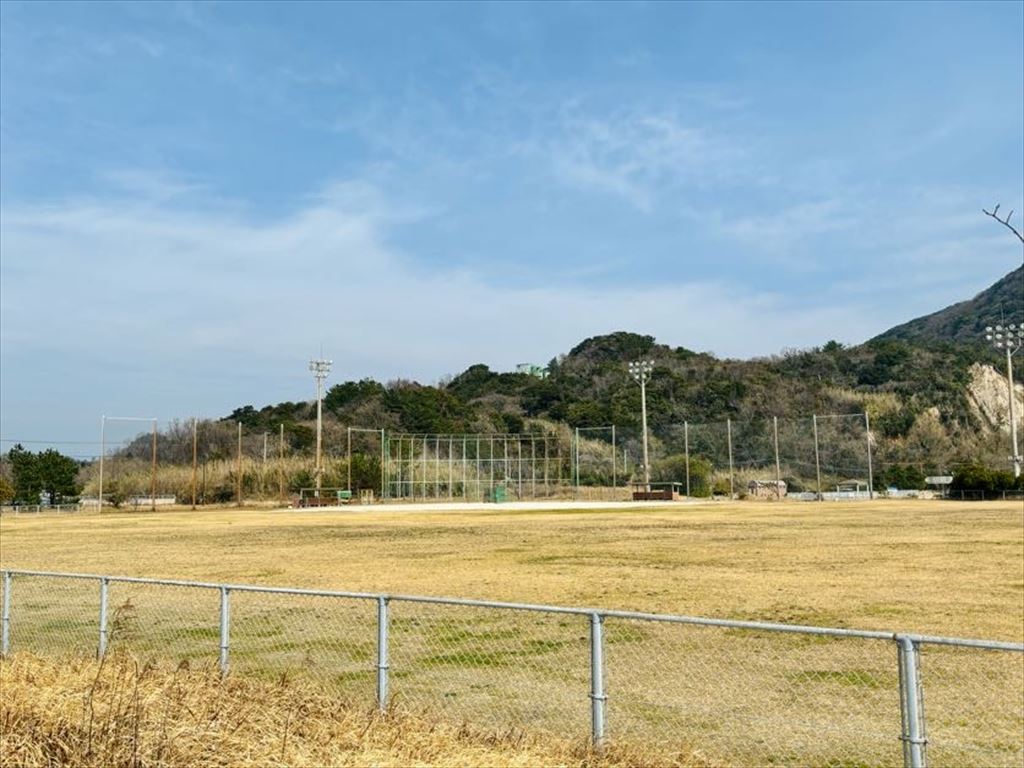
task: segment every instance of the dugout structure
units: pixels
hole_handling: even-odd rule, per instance
[[[384,442],[386,498],[400,500],[435,500],[490,501],[555,498],[571,493],[572,471],[569,454],[554,434],[424,434],[388,433]]]

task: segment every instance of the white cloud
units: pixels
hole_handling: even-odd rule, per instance
[[[690,126],[671,113],[625,112],[601,118],[580,114],[571,107],[564,116],[559,135],[548,147],[556,177],[572,187],[617,195],[642,212],[652,211],[663,189],[683,186],[698,187],[742,177],[744,152],[722,135],[714,134],[705,128]]]
[[[515,289],[493,284],[476,272],[427,268],[385,244],[388,213],[382,200],[369,193],[342,194],[335,188],[298,213],[273,222],[253,222],[224,211],[173,211],[153,203],[74,202],[59,206],[11,208],[3,216],[2,332],[5,412],[16,406],[17,393],[31,390],[41,371],[24,369],[26,361],[69,367],[93,380],[106,397],[137,386],[121,374],[117,363],[127,361],[140,372],[160,371],[171,387],[180,378],[176,415],[204,410],[204,402],[219,386],[227,359],[239,381],[234,400],[265,400],[320,343],[338,363],[338,377],[413,377],[429,381],[478,361],[506,370],[521,360],[545,361],[591,335],[623,329],[652,333],[665,342],[732,355],[754,355],[823,341],[827,335],[853,341],[867,335],[853,309],[789,305],[782,296],[713,283],[662,282],[649,288],[584,288],[570,282]],[[194,408],[181,405],[190,398],[199,402]],[[209,377],[211,392],[204,392],[204,377]]]

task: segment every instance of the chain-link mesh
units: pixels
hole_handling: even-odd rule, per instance
[[[415,710],[440,711],[471,723],[502,728],[519,727],[577,737],[588,732],[589,712],[589,649],[587,617],[396,601],[391,603],[391,691],[394,703]]]
[[[330,692],[362,704],[372,705],[374,701],[377,657],[376,634],[376,601],[333,597],[267,593],[232,590],[230,594],[230,668],[233,673],[271,677],[302,677],[313,680]]]
[[[11,579],[9,640],[11,648],[45,654],[82,656],[96,654],[99,640],[99,623],[100,579],[56,578],[20,575]]]
[[[1024,766],[1024,653],[922,644],[919,651],[921,687],[923,691],[928,764],[936,768],[944,766]]]
[[[124,648],[143,658],[162,658],[174,661],[193,660],[204,662],[216,661],[219,654],[219,590],[211,588],[111,581],[108,590],[108,648]]]
[[[817,416],[819,456],[824,492],[855,494],[867,494],[869,487],[868,451],[866,426],[864,414]]]
[[[617,619],[607,619],[605,626],[609,731],[618,737],[633,736],[729,765],[891,765],[900,763],[900,711],[896,657],[892,644],[869,639],[771,633],[747,630]]]
[[[894,765],[902,763],[900,670],[896,643],[886,639],[770,631],[764,628],[711,626],[610,616],[603,620],[605,718],[607,739],[648,745],[653,763],[660,754],[686,755],[697,764],[766,765]],[[481,727],[527,729],[580,739],[591,731],[591,628],[589,615],[391,599],[387,604],[389,704],[408,710],[453,718]],[[228,656],[231,674],[306,677],[329,692],[370,707],[377,697],[379,600],[256,591],[229,589]],[[1020,766],[1024,756],[1024,653],[922,642],[916,655],[919,710],[929,766]],[[124,648],[142,657],[215,664],[222,649],[220,588],[110,580],[107,595],[108,648]],[[9,598],[9,650],[59,655],[93,656],[99,644],[101,579],[13,573]]]

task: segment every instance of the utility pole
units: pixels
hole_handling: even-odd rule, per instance
[[[1024,323],[1019,326],[1012,323],[1005,327],[1000,325],[986,327],[986,339],[991,342],[997,350],[1005,350],[1007,369],[1009,404],[1009,411],[1012,455],[1010,459],[1015,477],[1021,477],[1022,459],[1018,445],[1016,418],[1016,400],[1013,382],[1012,367],[1012,355],[1019,351],[1024,343]]]
[[[317,497],[319,499],[322,485],[322,397],[323,383],[329,372],[333,361],[321,358],[309,361],[309,369],[316,381],[317,421],[316,440],[315,491]]]
[[[642,423],[642,437],[644,472],[645,491],[650,493],[650,475],[646,399],[646,383],[649,379],[653,368],[653,361],[647,360],[629,362],[628,368],[631,375],[639,384],[641,389]]]

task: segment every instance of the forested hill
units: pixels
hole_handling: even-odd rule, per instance
[[[648,386],[649,421],[656,435],[680,424],[821,414],[871,411],[875,430],[883,437],[903,440],[924,415],[937,423],[951,441],[993,428],[972,400],[972,380],[979,375],[975,363],[998,363],[998,358],[979,335],[977,327],[999,321],[999,312],[1021,304],[1023,271],[1018,269],[972,300],[896,328],[859,346],[847,347],[832,341],[821,347],[753,360],[723,360],[706,353],[660,344],[651,336],[622,332],[590,338],[550,362],[545,379],[527,374],[492,371],[484,364],[473,365],[450,380],[434,386],[405,382],[349,381],[330,387],[324,402],[328,423],[417,432],[520,432],[533,420],[564,423],[572,428],[615,425],[625,430],[639,427],[639,389],[629,376],[626,362],[643,357],[654,361],[655,369]],[[249,428],[273,430],[282,422],[297,443],[310,436],[309,425],[316,411],[309,402],[238,408],[224,420],[241,421]]]
[[[984,328],[1002,323],[1024,323],[1024,265],[1010,273],[972,299],[958,303],[939,311],[897,326],[878,336],[875,340],[898,339],[921,342],[940,341],[950,341],[964,343],[976,343],[983,336]]]

